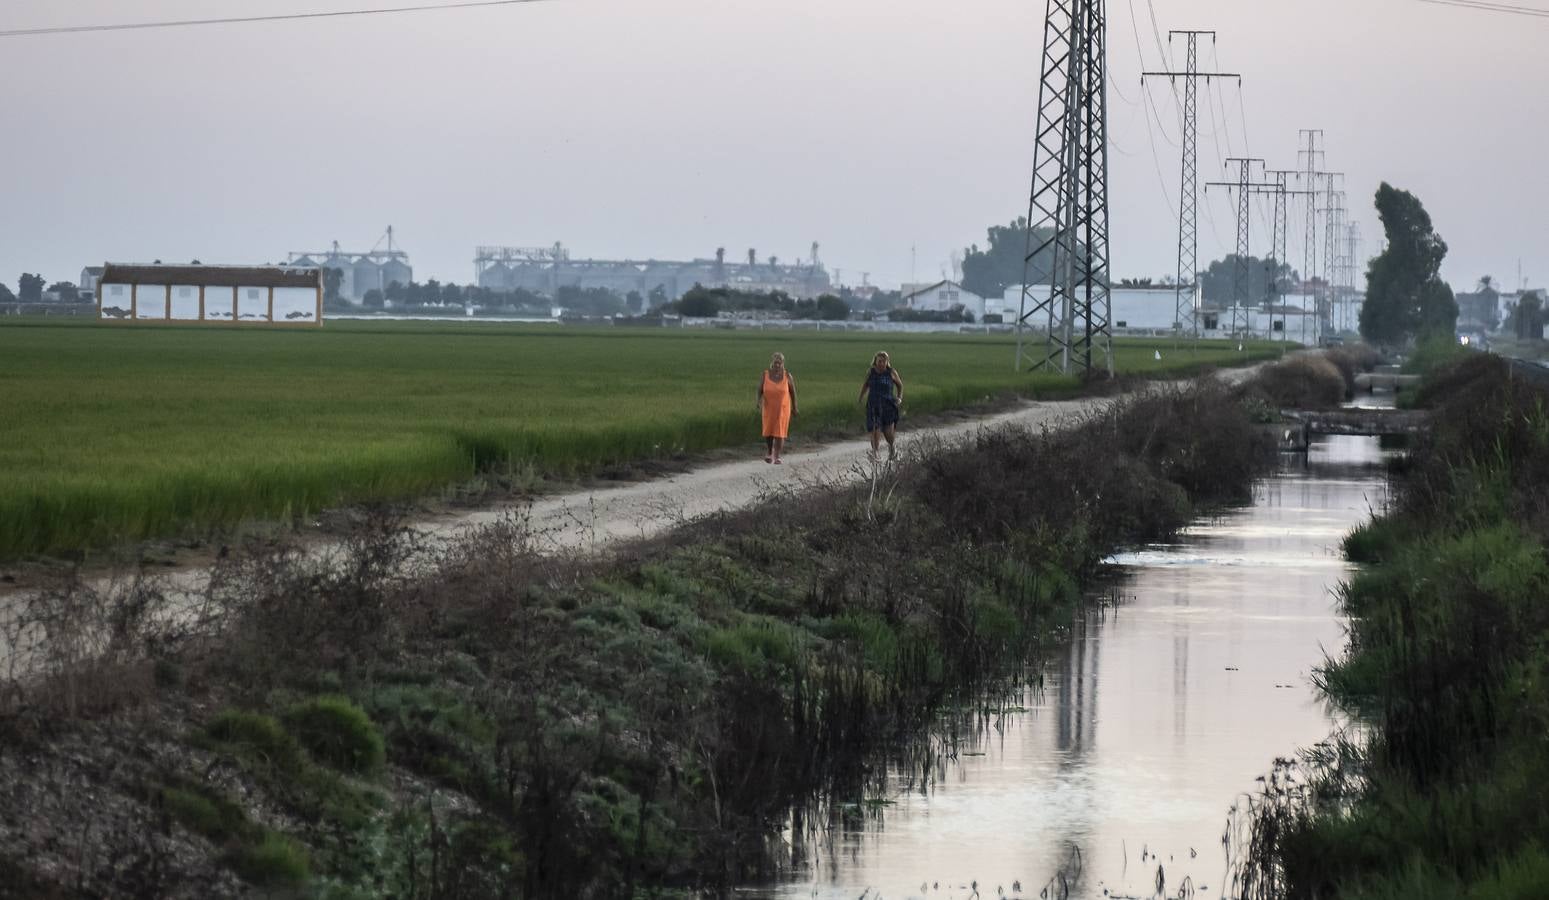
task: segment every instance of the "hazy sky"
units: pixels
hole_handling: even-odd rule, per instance
[[[576,256],[686,258],[715,252],[805,257],[812,240],[847,282],[896,283],[918,277],[938,276],[954,250],[982,239],[987,225],[1026,213],[1043,0],[555,0],[525,6],[302,22],[0,39],[0,120],[6,135],[0,191],[0,276],[12,284],[23,269],[73,281],[82,266],[109,260],[264,262],[340,240],[349,249],[370,246],[390,223],[422,278],[469,281],[475,244],[568,245]],[[1175,270],[1179,121],[1167,86],[1152,87],[1159,127],[1144,104],[1137,71],[1163,65],[1153,26],[1216,29],[1220,44],[1205,62],[1246,76],[1202,98],[1201,174],[1221,178],[1219,157],[1247,153],[1295,169],[1298,128],[1325,129],[1328,168],[1340,170],[1372,253],[1381,239],[1370,196],[1383,178],[1420,195],[1452,249],[1444,274],[1460,289],[1484,273],[1512,283],[1518,262],[1533,285],[1549,283],[1549,184],[1541,168],[1549,138],[1549,21],[1393,0],[1109,0],[1114,274],[1154,277]],[[400,4],[390,0],[0,0],[0,29],[191,16],[262,14]],[[1222,255],[1234,242],[1233,207],[1225,192],[1211,191],[1201,218],[1201,261]],[[1253,215],[1254,253],[1268,252],[1267,204]],[[1300,239],[1288,254],[1300,268]]]

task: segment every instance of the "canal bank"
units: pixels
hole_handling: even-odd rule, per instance
[[[1385,503],[1385,454],[1374,437],[1328,437],[1315,442],[1304,465],[1297,463],[1257,485],[1252,504],[1192,525],[1174,542],[1116,555],[1111,602],[1092,606],[1046,669],[1041,689],[1027,691],[1009,712],[967,743],[924,790],[899,770],[874,815],[849,827],[791,842],[793,865],[782,883],[747,885],[747,896],[770,900],[879,898],[1037,896],[1048,885],[1054,897],[1152,897],[1162,884],[1170,897],[1191,887],[1200,896],[1221,896],[1226,866],[1221,838],[1229,807],[1254,789],[1275,759],[1325,739],[1338,723],[1311,683],[1314,669],[1343,648],[1344,632],[1333,591],[1352,571],[1339,552],[1343,537]]]

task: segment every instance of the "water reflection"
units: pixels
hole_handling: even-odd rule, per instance
[[[1063,868],[1074,897],[1153,896],[1160,873],[1171,895],[1187,875],[1200,896],[1217,896],[1224,867],[1221,836],[1227,809],[1278,757],[1327,737],[1333,723],[1310,683],[1310,671],[1344,642],[1331,590],[1348,570],[1338,553],[1340,538],[1384,500],[1383,455],[1373,438],[1332,438],[1315,445],[1306,463],[1260,484],[1252,506],[1191,527],[1175,545],[1145,548],[1118,556],[1120,604],[1088,610],[1048,669],[1043,690],[1022,698],[1023,710],[1008,716],[967,749],[927,792],[898,790],[880,820],[807,849],[810,866],[786,884],[749,889],[743,896],[783,898],[871,899],[1035,896]]]

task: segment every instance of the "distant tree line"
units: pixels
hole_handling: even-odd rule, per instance
[[[962,305],[957,305],[947,310],[926,310],[901,307],[888,311],[888,319],[892,322],[919,323],[974,323],[974,315]]]
[[[63,281],[48,285],[45,278],[40,274],[22,273],[18,280],[18,292],[13,292],[6,284],[0,284],[0,302],[43,303],[47,294],[53,295],[61,303],[74,303],[92,299],[89,295],[83,297],[79,288],[73,282]]]
[[[665,310],[689,317],[711,318],[727,313],[768,312],[784,318],[830,321],[842,321],[849,318],[851,307],[846,300],[835,294],[826,294],[814,299],[797,299],[782,291],[759,292],[738,290],[724,287],[707,288],[697,284],[677,300],[666,305]]]

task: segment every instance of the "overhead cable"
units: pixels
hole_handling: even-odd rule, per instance
[[[349,10],[320,11],[299,13],[199,19],[167,20],[125,23],[74,25],[0,30],[0,38],[124,31],[239,24],[350,17],[521,5],[542,2],[547,0],[460,0],[458,2]]]

